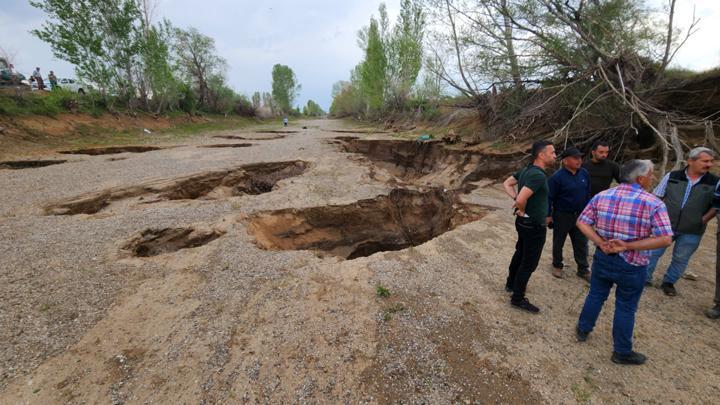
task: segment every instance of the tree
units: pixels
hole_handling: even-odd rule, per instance
[[[260,92],[257,92],[257,91],[253,93],[252,98],[252,104],[253,108],[257,110],[258,109],[261,107],[261,96]]]
[[[308,100],[307,104],[303,109],[302,114],[306,116],[313,117],[318,117],[324,115],[325,115],[325,113],[322,109],[319,104],[318,104],[312,100]]]
[[[419,2],[410,0],[402,0],[400,13],[391,35],[385,42],[385,51],[387,63],[386,73],[387,93],[387,100],[390,106],[398,110],[402,109],[415,83],[422,66],[423,54],[423,44],[425,19],[423,10]]]
[[[378,113],[383,109],[386,81],[386,70],[387,62],[377,20],[371,18],[370,26],[367,32],[367,46],[365,52],[365,58],[360,70],[360,90],[367,102],[367,106],[369,114],[374,114]]]
[[[129,100],[134,97],[135,82],[133,76],[133,68],[139,61],[139,56],[142,45],[142,34],[140,30],[140,11],[135,0],[39,0],[30,2],[31,5],[46,12],[49,18],[40,28],[32,31],[35,36],[50,44],[56,57],[74,64],[78,75],[97,84],[103,93],[114,92]]]
[[[298,95],[301,88],[294,73],[291,68],[285,65],[277,64],[273,66],[272,73],[272,96],[275,103],[282,113],[286,114],[291,112],[293,102]]]
[[[177,65],[183,77],[187,80],[192,82],[196,89],[199,97],[198,104],[207,106],[210,95],[210,86],[209,82],[211,78],[222,76],[226,69],[226,62],[222,57],[218,56],[213,39],[200,33],[197,29],[191,27],[187,30],[175,29],[175,38],[174,49],[177,59]]]

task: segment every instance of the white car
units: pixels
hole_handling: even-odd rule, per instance
[[[92,86],[82,83],[74,79],[66,78],[58,78],[58,86],[62,89],[83,94],[88,90],[92,90]],[[46,81],[46,85],[50,84]]]

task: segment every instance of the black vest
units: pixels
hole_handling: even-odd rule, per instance
[[[665,194],[663,200],[667,207],[672,226],[673,233],[683,234],[696,234],[700,235],[704,233],[706,226],[702,221],[702,217],[712,206],[715,189],[720,178],[714,174],[708,173],[703,176],[698,183],[693,186],[687,201],[682,208],[682,203],[689,180],[686,175],[685,169],[670,172]]]

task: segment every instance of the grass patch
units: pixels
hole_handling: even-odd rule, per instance
[[[399,302],[385,309],[383,312],[382,319],[386,322],[391,320],[394,314],[406,310],[406,309],[403,303]]]
[[[389,290],[387,288],[380,284],[379,283],[376,287],[376,296],[379,298],[386,298],[390,296],[391,294]]]

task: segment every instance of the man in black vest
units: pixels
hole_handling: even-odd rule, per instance
[[[665,274],[661,287],[664,293],[669,296],[676,296],[677,292],[674,285],[684,273],[691,257],[699,245],[707,224],[715,215],[713,204],[714,192],[720,178],[708,172],[713,165],[715,155],[712,150],[702,147],[692,149],[689,153],[686,168],[666,174],[655,189],[654,194],[662,199],[666,204],[671,222],[674,236],[674,243],[672,261]],[[646,284],[652,284],[652,275],[659,260],[665,251],[665,248],[654,250],[651,254],[650,263],[647,271]]]

